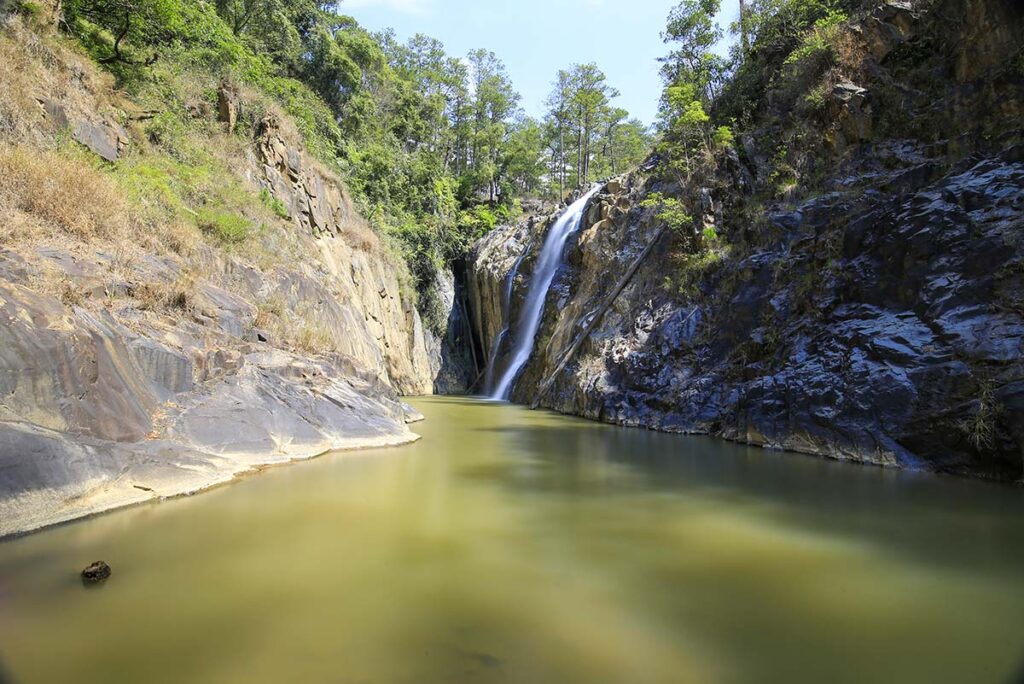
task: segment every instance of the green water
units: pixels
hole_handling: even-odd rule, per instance
[[[949,683],[1009,683],[1024,664],[1024,489],[961,480],[904,474],[740,447],[711,440],[612,428],[508,406],[453,399],[415,401],[429,419],[416,427],[425,438],[413,447],[334,456],[271,471],[200,496],[124,511],[0,544],[0,661],[14,682],[444,682]],[[76,572],[97,558],[113,565],[114,577],[100,589],[84,589]]]

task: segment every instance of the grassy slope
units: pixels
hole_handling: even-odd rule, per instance
[[[267,274],[281,267],[317,263],[317,247],[285,218],[281,206],[246,176],[255,125],[266,112],[276,113],[314,155],[326,156],[336,129],[324,105],[300,83],[267,75],[267,65],[230,40],[214,50],[202,45],[186,50],[172,46],[153,68],[115,66],[112,72],[99,66],[93,56],[110,37],[97,33],[84,45],[53,30],[51,17],[39,13],[12,17],[0,35],[0,85],[9,96],[0,101],[0,207],[0,243],[27,255],[50,245],[87,259],[99,251],[115,255],[108,265],[112,287],[143,259],[157,257],[185,266],[178,281],[130,288],[128,293],[146,310],[187,310],[189,293],[202,280],[231,290],[236,284],[219,276],[225,261],[243,263]],[[119,123],[128,131],[132,142],[125,157],[113,165],[96,158],[42,113],[41,102],[58,101],[72,118]],[[331,350],[333,340],[300,312],[290,311],[272,296],[257,302],[261,326],[285,338],[288,345],[309,352]],[[245,107],[237,130],[230,136],[216,120],[216,90],[226,80],[241,93]],[[75,305],[82,301],[60,269],[40,259],[39,289]],[[408,273],[395,248],[371,235],[357,236],[360,249],[377,253],[403,275]],[[232,55],[232,62],[212,70],[209,59],[223,60]]]

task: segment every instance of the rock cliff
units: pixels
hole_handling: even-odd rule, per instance
[[[0,107],[0,285],[0,537],[129,504],[199,491],[265,465],[312,457],[333,450],[401,444],[418,438],[406,425],[421,418],[398,397],[432,393],[436,384],[451,391],[467,384],[457,327],[445,337],[425,328],[415,307],[405,263],[362,221],[340,179],[307,152],[290,120],[273,110],[253,122],[251,138],[231,134],[247,105],[244,94],[224,88],[218,112],[194,112],[228,171],[222,181],[257,213],[245,219],[259,229],[242,244],[220,241],[215,220],[196,213],[199,228],[141,222],[133,215],[172,191],[163,175],[148,183],[169,160],[150,161],[152,136],[141,127],[152,115],[117,93],[95,66],[55,38],[42,37],[13,20],[0,33],[0,49],[12,68],[0,69],[0,89],[13,94]],[[106,172],[146,188],[136,206],[120,207],[126,188],[112,186]],[[449,282],[446,314],[456,322],[454,284]],[[94,159],[114,165],[103,172]]]
[[[705,433],[759,445],[860,462],[1014,480],[1024,475],[1024,242],[1024,76],[1014,64],[1024,46],[1023,13],[999,1],[967,0],[930,3],[885,3],[850,23],[863,47],[857,82],[836,82],[826,113],[810,119],[792,116],[793,100],[784,92],[769,93],[753,132],[696,176],[680,181],[659,160],[607,185],[592,203],[549,296],[537,345],[512,398],[530,403],[584,327],[599,315],[595,328],[541,401],[546,407],[599,420],[676,432]],[[472,317],[481,345],[491,350],[503,320],[515,319],[528,279],[528,266],[551,218],[498,231],[477,244],[469,270]],[[614,285],[665,224],[644,202],[653,192],[684,199],[694,218],[692,232],[718,234],[715,246],[693,253],[677,233],[660,239],[635,276],[605,313],[600,306]],[[772,198],[769,186],[779,177],[778,145],[786,146],[787,170],[809,180]],[[933,76],[936,88],[926,93],[908,81],[908,62]],[[935,52],[922,62],[925,45]]]

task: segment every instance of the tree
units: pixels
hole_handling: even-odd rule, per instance
[[[635,119],[628,119],[628,111],[621,109],[609,109],[604,122],[604,131],[600,139],[599,153],[595,155],[593,165],[597,176],[615,176],[643,161],[649,151],[652,140],[647,128],[643,123]]]
[[[271,0],[217,0],[216,5],[218,13],[230,27],[233,33],[238,35],[244,32],[257,16],[270,9]]]
[[[661,60],[663,64],[662,75],[666,85],[684,82],[693,84],[701,101],[707,104],[712,100],[715,86],[722,80],[725,69],[724,62],[710,51],[723,35],[713,19],[720,9],[721,0],[685,0],[671,10],[663,40],[667,43],[675,46],[671,53]]]
[[[548,159],[549,181],[559,200],[565,195],[567,179],[571,174],[577,187],[587,184],[591,179],[621,172],[630,166],[639,163],[648,152],[651,138],[642,122],[630,119],[626,110],[612,106],[611,101],[620,94],[607,83],[606,75],[594,64],[577,64],[558,72],[546,104],[548,110],[544,120],[544,139]]]
[[[111,32],[114,37],[111,55],[100,60],[104,63],[118,62],[132,64],[140,62],[127,56],[123,51],[124,44],[151,45],[163,42],[169,33],[168,28],[175,20],[174,7],[166,0],[69,0],[64,9],[69,20],[84,19]],[[149,66],[158,59],[155,52],[143,62]]]
[[[550,152],[552,172],[552,181],[557,177],[558,185],[558,198],[560,199],[565,195],[566,176],[567,170],[566,166],[567,138],[570,134],[571,122],[570,102],[573,96],[573,79],[569,71],[559,70],[553,85],[553,89],[546,102],[548,109],[546,120],[546,135]]]
[[[469,69],[473,83],[473,124],[472,169],[479,185],[487,184],[489,200],[493,202],[497,197],[500,153],[507,133],[507,123],[517,111],[520,97],[514,90],[503,64],[493,53],[479,48],[468,55]]]
[[[581,186],[589,183],[592,158],[592,151],[595,135],[598,130],[610,99],[618,97],[619,92],[607,84],[606,77],[594,63],[580,65],[575,65],[572,70],[573,91],[571,100],[576,116],[578,143],[577,184]]]
[[[544,157],[545,148],[544,127],[534,119],[529,117],[522,117],[513,124],[503,158],[501,176],[505,178],[514,192],[519,196],[534,195],[540,188],[546,165]]]

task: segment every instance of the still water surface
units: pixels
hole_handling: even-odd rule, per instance
[[[429,419],[416,427],[425,438],[413,447],[335,456],[277,469],[204,495],[116,513],[0,544],[0,659],[11,682],[307,682],[738,683],[865,682],[1005,684],[1024,666],[1024,489],[849,466],[707,440],[614,428],[510,406],[451,398],[415,401]],[[104,587],[88,591],[78,582],[77,571],[97,558],[109,561],[115,574]]]

